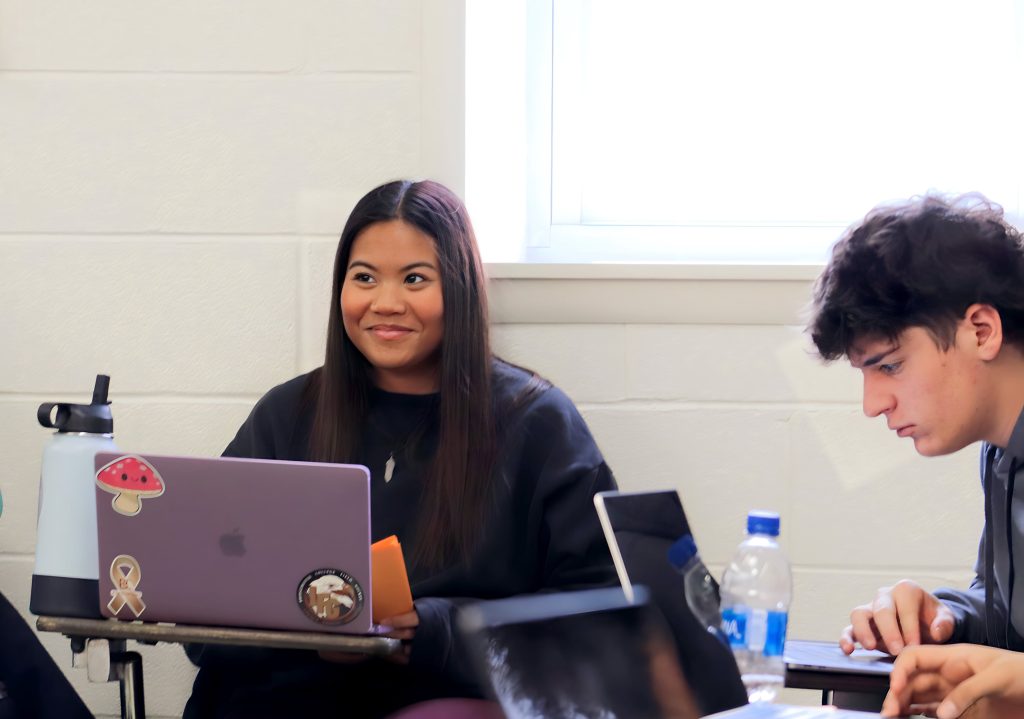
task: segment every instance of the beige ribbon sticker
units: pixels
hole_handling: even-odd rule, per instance
[[[139,617],[146,607],[142,599],[142,592],[135,590],[141,579],[141,569],[137,560],[129,555],[118,555],[111,564],[110,577],[116,589],[110,592],[112,598],[107,606],[111,613],[116,616],[124,606],[128,606],[137,618]]]

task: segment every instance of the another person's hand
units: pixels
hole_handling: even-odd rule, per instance
[[[891,587],[884,587],[879,590],[873,602],[854,608],[850,616],[851,624],[845,628],[840,639],[840,646],[846,654],[852,653],[859,642],[865,649],[877,649],[896,656],[907,646],[944,643],[951,637],[955,626],[955,617],[947,605],[917,584],[908,580],[903,580]]]
[[[927,712],[941,719],[952,719],[963,716],[983,716],[989,719],[1007,719],[1024,715],[1024,654],[980,645],[957,644],[946,646],[924,646],[908,648],[896,659],[890,681],[890,688],[883,705],[882,714],[887,717],[904,716],[912,713]]]
[[[382,636],[400,639],[403,643],[402,647],[395,653],[384,657],[390,661],[403,664],[408,663],[411,649],[410,643],[419,624],[419,616],[414,608],[409,612],[381,620],[379,624],[391,627],[393,630]],[[361,662],[369,659],[371,655],[361,653],[330,651],[320,651],[319,654],[321,658],[331,662],[351,664]]]

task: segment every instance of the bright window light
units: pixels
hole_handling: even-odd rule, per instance
[[[1024,77],[1024,0],[980,0],[972,4],[918,0],[838,2],[807,0],[689,2],[658,0],[532,0],[524,9],[510,10],[488,36],[482,35],[492,3],[469,3],[467,10],[467,196],[478,225],[497,227],[493,249],[485,242],[485,255],[539,261],[673,261],[767,263],[821,262],[841,230],[880,202],[929,192],[981,192],[1004,206],[1013,221],[1020,217],[1022,149],[1020,78]],[[503,191],[511,201],[490,199],[504,220],[478,217],[490,189]],[[487,102],[491,120],[482,122],[478,102]],[[502,53],[501,61],[487,60],[488,52]]]

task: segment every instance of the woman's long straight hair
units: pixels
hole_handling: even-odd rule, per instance
[[[369,391],[372,385],[372,367],[345,332],[340,310],[340,298],[353,243],[363,230],[374,223],[400,219],[433,238],[439,262],[444,312],[444,329],[440,349],[439,444],[424,486],[413,564],[436,568],[454,561],[466,561],[480,534],[491,497],[496,432],[491,386],[491,359],[485,280],[473,229],[465,207],[457,196],[441,184],[430,181],[393,181],[371,191],[356,204],[341,234],[334,265],[325,362],[314,375],[312,388],[316,404],[311,436],[311,460],[329,462],[354,462],[368,410]]]

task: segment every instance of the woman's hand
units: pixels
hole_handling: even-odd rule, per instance
[[[385,657],[388,661],[403,664],[408,664],[411,647],[411,642],[419,625],[419,617],[415,609],[408,612],[381,620],[379,624],[391,627],[391,631],[383,635],[389,637],[402,640],[403,644],[398,651]],[[320,650],[319,654],[322,659],[337,663],[350,664],[359,663],[368,659],[371,655],[360,653]]]
[[[1024,654],[980,645],[959,644],[944,646],[919,646],[906,648],[896,660],[890,679],[890,689],[883,704],[882,715],[888,717],[905,716],[911,713],[927,712],[941,719],[952,719],[963,716],[983,716],[993,719],[1024,716]]]
[[[416,610],[412,609],[411,611],[392,617],[380,620],[379,624],[391,627],[392,631],[386,634],[386,636],[403,640],[407,642],[412,640],[419,625],[419,617]]]
[[[392,631],[386,635],[402,640],[402,645],[397,652],[386,657],[388,661],[401,664],[408,664],[411,651],[411,644],[420,622],[418,612],[414,609],[409,612],[381,620],[380,624],[392,627]]]

